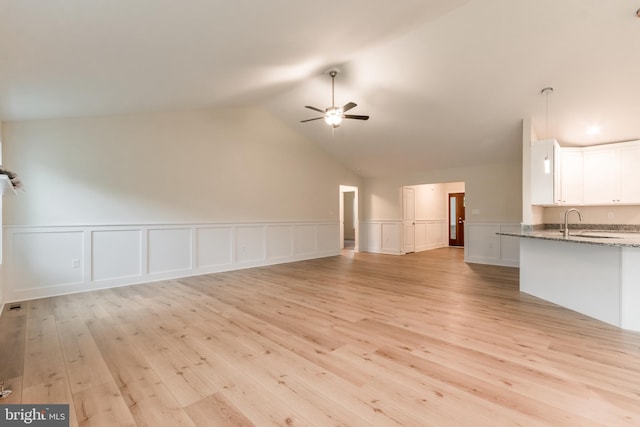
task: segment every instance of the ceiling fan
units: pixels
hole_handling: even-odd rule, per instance
[[[360,115],[344,114],[348,111],[357,106],[357,104],[350,102],[341,107],[335,107],[334,92],[335,78],[338,73],[335,69],[328,72],[332,79],[332,105],[324,110],[311,106],[306,106],[304,107],[324,114],[323,116],[304,120],[301,121],[302,123],[317,120],[324,119],[327,124],[331,125],[334,129],[340,126],[343,119],[369,120],[369,116],[365,115]]]

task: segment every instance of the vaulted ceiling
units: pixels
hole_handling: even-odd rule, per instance
[[[640,139],[640,19],[636,15],[640,0],[351,0],[266,0],[188,0],[0,0],[0,120],[24,120],[262,104],[284,123],[322,147],[362,176],[380,176],[428,169],[517,160],[521,150],[521,119],[531,117],[539,137],[555,136],[565,146]],[[321,120],[303,124],[299,121],[317,115],[303,106],[329,107],[331,100],[331,81],[326,71],[337,67],[336,105],[354,101],[359,105],[351,113],[371,115],[370,121],[347,121],[334,132]],[[554,93],[546,99],[539,90],[552,85]]]

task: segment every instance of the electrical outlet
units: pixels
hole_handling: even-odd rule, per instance
[[[609,212],[607,213],[607,217],[609,220],[613,220],[614,218],[614,212]]]
[[[72,259],[71,263],[71,267],[74,268],[80,268],[80,260],[78,259]]]

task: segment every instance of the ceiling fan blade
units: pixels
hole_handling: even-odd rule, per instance
[[[358,105],[352,102],[349,102],[342,107],[342,111],[345,112],[357,106]]]
[[[324,117],[316,117],[318,118],[314,118],[303,120],[302,119],[301,123],[317,120],[324,119]]]
[[[311,106],[305,106],[305,108],[307,108],[324,114],[325,112],[325,111],[315,107]]]
[[[343,117],[347,119],[368,120],[369,118],[369,116],[363,115],[344,115]]]

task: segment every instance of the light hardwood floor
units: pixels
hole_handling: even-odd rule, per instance
[[[539,426],[640,425],[640,334],[625,331],[518,292],[518,269],[464,264],[462,250],[445,248],[401,257],[363,253],[31,301],[18,311],[5,312],[0,319],[0,375],[15,392],[4,403],[70,403],[73,425],[205,426],[296,425],[333,426]]]

